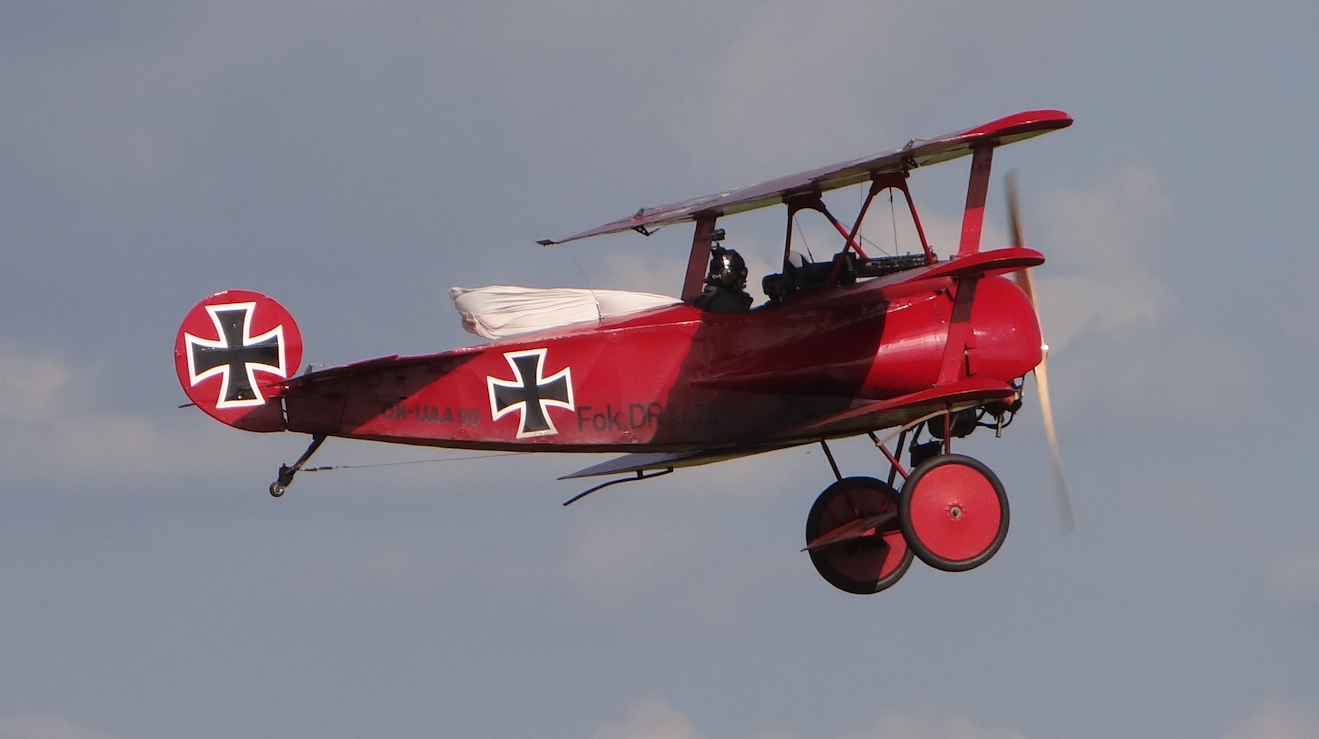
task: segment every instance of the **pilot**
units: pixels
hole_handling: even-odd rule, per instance
[[[727,313],[747,311],[754,299],[745,291],[748,272],[744,259],[734,250],[725,248],[716,244],[712,249],[712,256],[708,275],[705,281],[706,287],[693,303],[696,307],[709,312]]]

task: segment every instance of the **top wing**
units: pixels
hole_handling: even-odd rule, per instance
[[[1074,121],[1061,110],[1036,110],[1017,113],[980,126],[926,140],[913,140],[904,147],[893,152],[865,157],[772,180],[729,191],[681,201],[653,208],[643,208],[633,215],[557,241],[545,240],[537,242],[547,246],[599,235],[664,226],[694,219],[698,214],[709,213],[724,216],[778,204],[795,195],[808,192],[820,193],[864,182],[880,175],[904,171],[969,155],[973,147],[983,144],[1004,145],[1067,127]]]

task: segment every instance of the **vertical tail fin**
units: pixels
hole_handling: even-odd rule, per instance
[[[184,391],[192,402],[213,418],[240,429],[263,432],[281,431],[285,429],[284,411],[271,386],[296,374],[302,358],[302,342],[299,330],[290,313],[275,300],[254,291],[227,290],[207,297],[191,309],[184,319],[177,334],[174,353],[177,373]]]

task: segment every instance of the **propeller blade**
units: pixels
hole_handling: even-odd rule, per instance
[[[1048,387],[1047,360],[1047,348],[1040,363],[1035,369],[1036,382],[1046,435],[1050,450],[1055,486],[1055,499],[1061,523],[1066,531],[1072,530],[1075,524],[1062,466],[1060,447],[1057,440]]]
[[[1061,523],[1065,530],[1070,531],[1074,526],[1074,518],[1063,472],[1060,448],[1057,440],[1047,379],[1047,358],[1048,348],[1045,344],[1040,362],[1035,369],[1036,383],[1046,436],[1049,445],[1055,484],[1055,500]],[[1016,170],[1012,169],[1006,174],[1004,181],[1009,229],[1012,247],[1021,247],[1025,245],[1019,201]],[[1029,268],[1012,273],[1034,309],[1039,322],[1040,310]]]
[[[1023,231],[1021,225],[1017,177],[1017,171],[1013,169],[1007,172],[1004,178],[1005,192],[1011,241],[1012,246],[1020,247],[1025,245]]]
[[[1021,222],[1016,169],[1008,171],[1004,178],[1005,191],[1011,246],[1016,247],[1025,247],[1024,233]],[[1029,299],[1039,320],[1039,307],[1035,295],[1033,283],[1027,268],[1013,273],[1014,278]]]
[[[1037,318],[1037,322],[1040,318],[1039,305],[1036,296],[1032,278],[1028,267],[1012,273],[1015,280],[1026,295],[1035,311]]]

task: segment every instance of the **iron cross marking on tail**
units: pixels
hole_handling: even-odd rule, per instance
[[[511,382],[487,376],[493,421],[515,411],[521,411],[521,422],[516,438],[558,434],[557,430],[548,414],[548,406],[554,406],[571,410],[575,408],[569,367],[548,378],[543,378],[543,371],[546,349],[504,353],[516,379]]]
[[[217,408],[226,408],[261,405],[265,402],[256,387],[255,371],[262,371],[286,377],[284,364],[283,327],[279,326],[257,337],[251,336],[251,324],[255,303],[241,303],[225,305],[206,306],[219,335],[219,340],[209,340],[186,334],[190,380],[193,386],[204,379],[219,374],[222,379]]]

